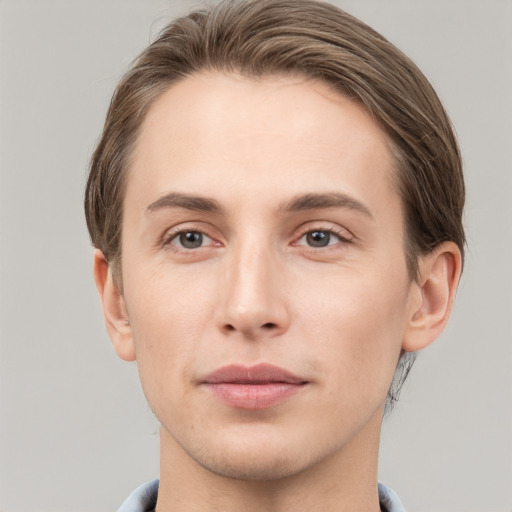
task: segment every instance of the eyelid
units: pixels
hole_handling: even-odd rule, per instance
[[[219,237],[212,233],[214,230],[204,226],[205,222],[200,222],[188,221],[167,229],[163,234],[159,240],[159,246],[166,247],[173,246],[177,251],[181,250],[189,252],[193,250],[172,244],[172,240],[182,233],[191,232],[197,232],[210,239],[211,242],[199,248],[205,248],[213,246],[222,246],[223,242],[219,241]],[[309,247],[309,249],[316,251],[320,249],[328,249],[336,246],[340,244],[348,244],[354,242],[356,238],[351,231],[344,227],[328,222],[322,222],[308,221],[298,228],[299,232],[298,235],[294,236],[291,245],[297,246],[300,239],[310,232],[317,231],[324,231],[332,234],[339,238],[340,242],[326,246],[322,248]]]
[[[350,243],[354,241],[355,237],[351,231],[346,228],[329,223],[323,222],[318,222],[310,221],[302,225],[299,229],[299,235],[294,238],[293,245],[296,245],[299,240],[305,235],[312,232],[317,231],[324,231],[333,234],[338,237],[341,241],[341,243]],[[313,249],[318,250],[317,247]],[[332,246],[325,246],[327,247],[333,247]]]

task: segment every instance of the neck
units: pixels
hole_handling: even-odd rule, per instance
[[[362,431],[342,448],[298,473],[274,480],[248,480],[232,478],[214,473],[191,458],[165,429],[161,428],[161,462],[160,485],[156,512],[207,512],[211,511],[236,512],[243,510],[247,512],[304,512],[314,510],[329,512],[359,511],[376,512],[380,511],[377,486],[377,466],[380,431],[382,415],[379,410]]]

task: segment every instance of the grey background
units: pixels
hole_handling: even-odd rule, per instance
[[[88,158],[97,139],[114,85],[131,60],[172,16],[185,13],[190,2],[141,1],[0,0],[0,511],[5,512],[101,512],[115,509],[135,486],[158,475],[158,425],[149,412],[138,383],[135,365],[117,360],[106,334],[91,274],[92,254],[82,214],[82,196]],[[468,190],[467,225],[469,245],[466,267],[451,324],[441,338],[420,356],[393,415],[384,425],[380,478],[398,491],[410,512],[500,512],[512,510],[512,179],[512,2],[504,0],[350,0],[336,2],[383,33],[416,61],[438,90],[456,126],[464,156]]]

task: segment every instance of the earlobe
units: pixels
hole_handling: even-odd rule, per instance
[[[462,263],[460,250],[457,245],[452,242],[444,242],[430,253],[420,259],[419,266],[419,277],[413,285],[408,321],[402,347],[406,351],[415,351],[420,350],[431,344],[440,335],[447,323],[451,312],[460,276]]]
[[[96,250],[94,256],[94,262],[93,267],[94,277],[102,305],[107,331],[112,342],[116,352],[121,359],[128,361],[132,361],[136,359],[135,348],[132,331],[129,320],[128,314],[122,293],[112,277],[112,273],[108,263],[100,250]]]

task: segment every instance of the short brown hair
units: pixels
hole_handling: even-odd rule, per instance
[[[416,275],[418,258],[445,241],[455,241],[463,255],[465,238],[462,223],[462,214],[465,196],[460,153],[449,118],[431,85],[414,63],[392,44],[371,28],[333,5],[315,0],[223,0],[214,6],[200,9],[170,23],[153,43],[144,50],[120,82],[111,101],[102,136],[92,157],[85,198],[87,224],[93,244],[101,250],[114,271],[120,267],[122,207],[131,151],[144,118],[153,101],[174,83],[197,72],[212,70],[237,73],[255,78],[278,75],[298,75],[322,80],[367,109],[388,134],[397,169],[396,182],[402,200],[405,223],[405,253],[411,279]]]

